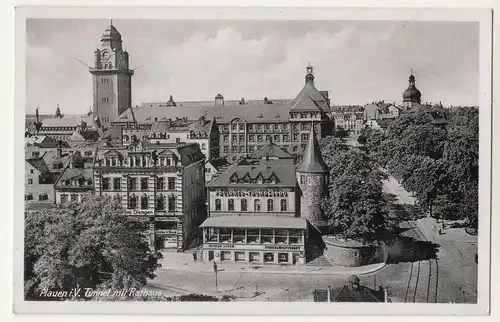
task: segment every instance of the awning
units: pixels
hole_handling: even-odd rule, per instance
[[[277,216],[254,215],[233,215],[229,216],[223,216],[211,217],[205,220],[199,227],[206,228],[208,227],[213,228],[277,228],[302,229],[307,229],[307,224],[305,219],[288,216],[283,216],[275,215]]]

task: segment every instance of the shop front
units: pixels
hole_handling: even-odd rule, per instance
[[[155,250],[170,249],[176,249],[177,247],[178,234],[177,227],[177,221],[171,220],[163,220],[156,218],[155,221],[155,228],[154,232],[155,238]]]
[[[304,219],[292,217],[242,216],[222,216],[209,218],[200,226],[203,230],[203,260],[208,261],[222,262],[293,265],[305,265],[305,239],[307,226]]]

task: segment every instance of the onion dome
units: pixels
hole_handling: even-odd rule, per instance
[[[412,73],[409,78],[409,85],[408,87],[403,94],[403,102],[415,102],[420,103],[421,99],[421,93],[415,86],[415,78]]]
[[[121,35],[116,28],[112,25],[112,20],[110,24],[107,28],[103,33],[101,39],[102,40],[110,40],[121,41]]]

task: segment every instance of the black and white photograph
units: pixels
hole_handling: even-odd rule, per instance
[[[287,16],[287,10],[234,15],[225,13],[149,17],[120,12],[86,16],[73,7],[72,14],[18,14],[17,52],[23,52],[15,70],[24,78],[21,89],[16,81],[16,92],[23,97],[16,104],[24,121],[24,146],[15,147],[23,151],[24,179],[17,178],[25,205],[16,204],[16,264],[20,279],[14,284],[23,308],[65,304],[98,305],[102,302],[132,307],[141,302],[162,302],[163,314],[179,302],[191,302],[194,310],[204,304],[256,302],[317,305],[335,315],[334,308],[343,303],[380,303],[391,312],[393,303],[422,304],[453,310],[463,304],[478,314],[487,314],[489,288],[490,178],[491,60],[491,11],[461,13],[454,19],[453,11],[388,14],[387,20],[375,13],[370,20],[359,8],[342,17],[308,13]]]

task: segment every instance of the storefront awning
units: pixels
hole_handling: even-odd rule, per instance
[[[300,229],[307,229],[307,224],[305,218],[298,218],[287,216],[257,216],[223,216],[211,217],[206,220],[199,226],[203,228],[277,228]]]

